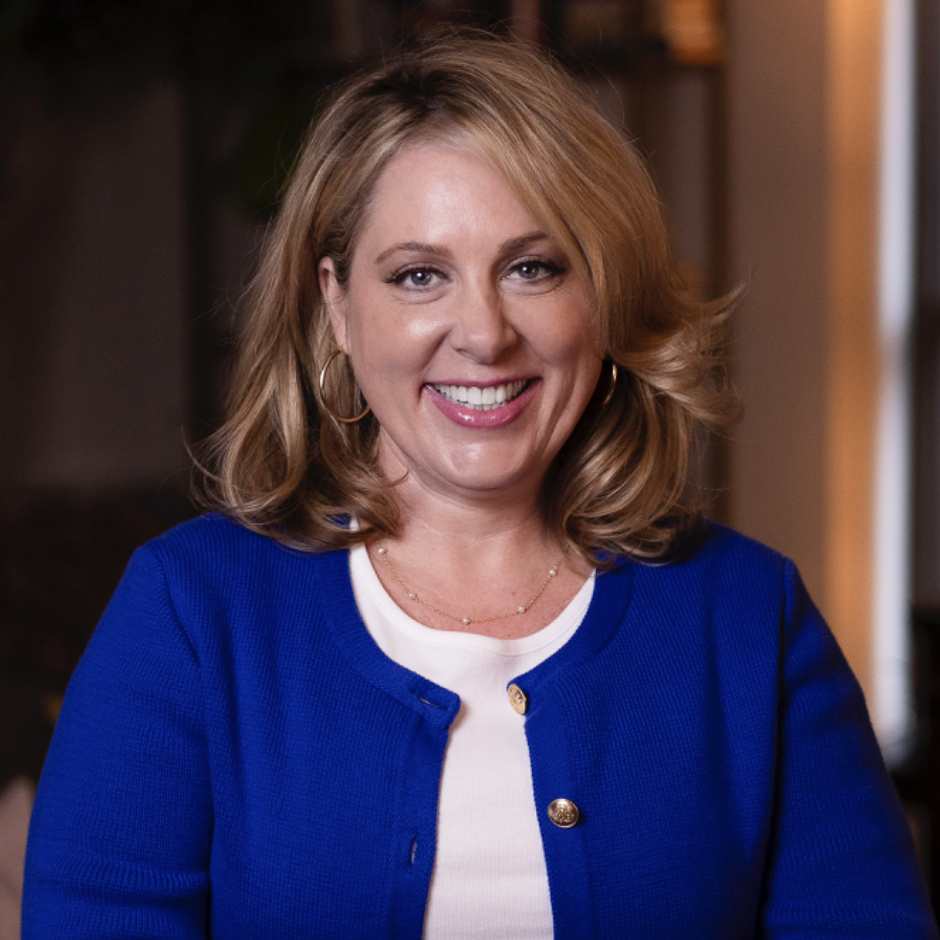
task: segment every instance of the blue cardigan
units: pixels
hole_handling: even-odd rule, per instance
[[[86,938],[290,938],[420,938],[433,861],[438,787],[449,727],[458,712],[459,698],[385,658],[366,631],[354,604],[346,553],[308,554],[290,550],[214,515],[181,526],[137,552],[71,683],[39,787],[27,858],[23,940]],[[529,698],[526,729],[557,938],[580,938],[920,938],[936,936],[907,827],[876,747],[858,685],[788,560],[727,530],[714,526],[692,558],[656,567],[625,561],[597,579],[592,606],[577,633],[561,651],[516,681]],[[556,828],[545,811],[556,797],[574,800],[582,816],[574,828]],[[479,813],[487,813],[487,793],[480,792]]]

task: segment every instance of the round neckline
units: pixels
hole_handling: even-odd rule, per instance
[[[415,642],[430,645],[465,648],[502,656],[521,656],[535,652],[554,643],[571,628],[572,623],[580,623],[588,610],[594,591],[595,574],[594,570],[559,615],[543,628],[525,637],[506,639],[458,630],[450,631],[429,627],[412,618],[396,603],[379,579],[365,545],[357,545],[349,550],[350,573],[354,584],[358,581],[398,629]]]

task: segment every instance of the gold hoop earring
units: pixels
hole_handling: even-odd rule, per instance
[[[611,362],[611,371],[609,387],[601,407],[608,405],[614,393],[616,387],[618,375],[617,363]]]
[[[351,424],[357,422],[366,416],[371,411],[371,407],[367,402],[365,409],[359,414],[353,417],[344,417],[336,413],[327,402],[324,385],[325,381],[325,377],[328,369],[336,357],[345,352],[343,349],[336,349],[328,358],[320,373],[319,378],[320,399],[323,407],[333,419],[344,424]]]

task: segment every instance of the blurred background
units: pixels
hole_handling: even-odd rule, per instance
[[[134,547],[190,515],[188,448],[219,424],[242,294],[297,145],[323,91],[364,60],[442,20],[472,23],[546,46],[573,68],[651,162],[677,249],[704,294],[748,283],[748,298],[735,323],[733,376],[745,400],[746,417],[730,436],[703,447],[701,479],[711,495],[711,515],[793,556],[862,682],[879,738],[910,816],[935,901],[940,900],[940,284],[940,0],[464,0],[266,0],[265,4],[202,0],[4,0],[0,5],[0,940],[18,936],[18,897],[28,809],[64,687]]]

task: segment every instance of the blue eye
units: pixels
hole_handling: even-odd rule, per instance
[[[563,273],[563,268],[555,263],[545,260],[528,259],[518,262],[511,268],[509,276],[520,280],[532,282],[549,279]]]
[[[397,272],[390,277],[388,281],[409,290],[422,290],[434,285],[436,281],[440,276],[439,272],[434,269],[426,267],[411,267]]]
[[[536,262],[524,262],[518,266],[517,270],[521,278],[529,280],[538,278],[544,266]]]

